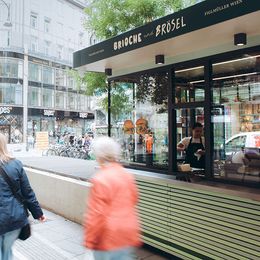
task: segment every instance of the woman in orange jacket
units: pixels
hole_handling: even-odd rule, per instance
[[[100,137],[93,142],[93,151],[100,166],[100,170],[95,175],[92,179],[92,187],[89,196],[85,220],[84,245],[89,249],[93,250],[95,260],[109,259],[126,260],[135,259],[134,252],[134,247],[141,246],[140,231],[140,227],[136,209],[138,198],[138,193],[134,178],[117,162],[120,154],[120,146],[112,139],[108,137]]]

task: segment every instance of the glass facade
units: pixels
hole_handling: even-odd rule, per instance
[[[19,59],[4,58],[0,58],[0,77],[13,78],[18,78]]]
[[[74,110],[78,109],[77,108],[77,93],[69,92],[68,93],[68,108]]]
[[[175,103],[177,104],[188,103],[193,102],[204,101],[204,66],[200,66],[193,68],[189,68],[175,71]]]
[[[30,85],[28,93],[29,91],[28,98],[29,96],[28,102],[30,107],[31,106],[40,107],[42,103],[41,100],[42,89],[38,87],[33,87],[31,86]]]
[[[56,91],[56,107],[60,109],[65,109],[66,107],[66,92],[60,91]]]
[[[85,112],[89,107],[87,102],[87,98],[84,94],[79,94],[76,88],[76,85],[73,78],[69,76],[66,69],[55,68],[48,66],[32,62],[29,62],[29,82],[32,82],[28,92],[29,104],[31,106],[39,107],[40,106],[60,109],[79,110]],[[33,87],[34,83],[38,85],[38,87]],[[56,90],[54,90],[54,86],[56,86]],[[53,86],[53,89],[50,88]]]
[[[249,54],[237,59],[226,60],[213,64],[213,87],[212,91],[213,99],[213,108],[212,121],[214,128],[214,174],[216,178],[221,178],[251,182],[259,180],[260,162],[260,71],[259,67],[260,61],[260,53],[249,53]]]
[[[112,135],[121,143],[123,163],[130,165],[136,165],[159,169],[167,169],[168,165],[168,93],[169,77],[167,72],[157,72],[155,73],[145,73],[131,77],[130,75],[125,82],[123,79],[113,85],[111,105],[112,123]]]
[[[53,89],[43,88],[42,91],[42,106],[48,108],[54,108],[54,91]]]
[[[22,85],[18,84],[1,83],[0,86],[0,103],[7,104],[18,105],[22,105]]]
[[[85,112],[89,110],[89,106],[88,97],[83,94],[79,94],[73,78],[68,74],[67,69],[55,68],[39,62],[30,61],[29,58],[28,67],[28,78],[29,82],[28,91],[28,106],[35,107],[41,107],[61,109]],[[0,78],[7,78],[0,83],[0,102],[3,104],[22,105],[23,95],[23,60],[16,58],[0,57]],[[9,83],[9,79],[16,81],[14,83]]]
[[[111,135],[121,142],[123,163],[127,165],[146,167],[150,169],[169,169],[169,173],[177,174],[183,171],[183,164],[189,164],[189,171],[192,177],[198,176],[202,178],[209,177],[221,180],[248,183],[255,183],[259,181],[260,165],[260,52],[246,51],[246,53],[231,54],[229,59],[221,60],[221,55],[212,62],[210,56],[204,66],[197,61],[191,67],[188,63],[175,65],[175,70],[170,66],[163,72],[153,70],[122,76],[111,82]],[[171,71],[172,81],[169,81],[168,71]],[[173,123],[167,122],[172,117]],[[107,133],[104,127],[103,135]],[[167,102],[170,97],[172,102]],[[167,89],[171,89],[170,94]]]
[[[43,83],[48,84],[49,84],[53,85],[54,83],[54,72],[55,72],[53,68],[45,66],[43,66]]]
[[[37,82],[41,82],[42,78],[42,67],[41,65],[30,62],[29,63],[28,79],[31,81]]]

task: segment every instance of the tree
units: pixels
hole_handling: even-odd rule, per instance
[[[87,14],[86,18],[85,23],[86,28],[91,31],[100,39],[107,39],[129,30],[134,28],[145,24],[168,14],[179,10],[184,7],[196,2],[193,0],[123,0],[92,0],[85,10],[86,14]]]
[[[104,40],[139,26],[143,25],[168,14],[179,10],[195,2],[195,0],[115,0],[92,0],[85,9],[86,15],[85,26],[88,31],[93,32],[98,39]],[[101,95],[108,92],[105,75],[102,73],[87,72],[83,77],[77,79],[78,83],[87,85],[86,94],[91,95]],[[127,105],[129,102],[127,95],[125,95],[122,87],[119,83],[112,85],[112,90],[113,96],[111,112],[114,116],[115,119],[119,113],[126,112],[130,109]],[[163,100],[159,99],[157,94],[161,92],[156,89],[155,88],[153,101],[159,104],[164,102],[165,92],[163,96]],[[101,103],[105,110],[107,107],[107,98],[104,98]],[[155,85],[159,87],[160,83]]]

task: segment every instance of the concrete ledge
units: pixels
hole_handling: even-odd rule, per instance
[[[85,211],[86,201],[91,185],[89,182],[78,180],[71,178],[66,177],[47,172],[24,167],[28,177],[31,185],[34,190],[39,201],[42,207],[47,209],[60,215],[74,222],[81,224],[83,219],[83,216]]]

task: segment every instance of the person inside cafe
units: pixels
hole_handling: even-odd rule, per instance
[[[198,122],[193,125],[192,130],[192,136],[183,138],[177,145],[177,150],[180,151],[185,152],[185,163],[190,164],[191,167],[194,168],[204,169],[205,167],[205,140],[203,136],[202,137],[203,131],[203,125]]]

